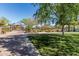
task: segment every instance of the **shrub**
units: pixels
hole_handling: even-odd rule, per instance
[[[3,28],[2,29],[2,33],[5,33],[10,31],[10,28],[5,28],[7,27]]]
[[[48,35],[44,34],[45,35],[36,35],[29,37],[32,42],[36,47],[39,51],[41,55],[48,55],[46,56],[50,55],[51,57],[51,55],[56,56],[62,55],[60,56],[65,55],[63,56],[71,55],[69,56],[73,55],[77,55],[75,56],[79,55],[79,34],[77,35],[73,35],[69,34],[71,35],[66,35],[63,37],[59,34]]]

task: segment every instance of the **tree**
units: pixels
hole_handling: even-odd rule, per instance
[[[67,20],[68,20],[66,24],[68,25],[68,33],[70,31],[70,25],[72,25],[73,24],[73,20],[74,22],[78,23],[78,14],[79,14],[79,11],[78,10],[79,10],[79,4],[71,4],[69,5],[72,8],[67,11],[69,13],[67,14],[68,17],[67,17]],[[74,24],[75,24],[75,23]]]
[[[69,24],[69,26],[72,19],[70,18],[72,15],[73,14],[77,15],[77,13],[79,9],[78,4],[53,4],[49,3],[51,4],[39,4],[39,8],[36,13],[35,15],[40,21],[41,22],[45,22],[51,19],[53,19],[53,16],[51,15],[56,15],[57,20],[56,18],[57,21],[56,24],[60,24],[62,27],[62,35],[64,35],[64,27],[66,24]],[[69,18],[71,19],[68,19]],[[69,23],[67,23],[67,22],[68,22]]]
[[[79,8],[78,4],[57,4],[55,10],[56,8],[56,15],[57,13],[59,17],[57,18],[59,18],[58,23],[62,25],[62,35],[64,35],[64,24],[65,26],[67,23],[69,31],[70,31],[70,25],[72,20],[77,20],[77,15]],[[71,18],[75,17],[74,18],[74,19]]]
[[[4,17],[1,17],[0,20],[0,26],[7,26],[9,24],[9,20]]]
[[[74,20],[73,19],[71,23],[73,26],[73,31],[75,32],[76,31],[75,26],[78,25],[78,21]]]
[[[52,19],[51,18],[50,14],[51,14],[52,11],[50,11],[51,9],[52,8],[48,6],[51,6],[51,4],[47,3],[49,4],[35,4],[39,6],[39,8],[34,15],[36,17],[34,18],[38,20],[38,23],[42,24],[40,25],[45,24],[43,25],[47,24],[48,20]]]
[[[33,26],[37,23],[36,20],[30,19],[26,19],[26,18],[20,21],[25,24],[25,25],[29,32],[31,30]]]
[[[8,26],[9,22],[9,20],[4,17],[1,17],[0,20],[0,33],[2,33],[2,27],[6,28],[4,27]]]

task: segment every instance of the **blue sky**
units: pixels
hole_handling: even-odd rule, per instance
[[[25,3],[0,3],[0,17],[5,17],[10,20],[10,23],[15,23],[23,19],[24,18],[33,18],[33,15],[38,8],[39,7],[35,7],[31,4]]]

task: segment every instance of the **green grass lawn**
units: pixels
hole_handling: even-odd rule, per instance
[[[44,34],[42,34],[30,36],[29,37],[32,42],[39,51],[41,55],[46,56],[68,56],[66,55],[70,56],[74,55],[72,56],[79,56],[79,32],[65,32],[65,36],[63,38],[60,33]]]

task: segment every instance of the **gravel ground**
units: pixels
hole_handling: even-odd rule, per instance
[[[28,36],[24,35],[25,34],[21,31],[11,31],[13,32],[9,32],[3,35],[0,35],[0,56],[39,56],[40,55],[38,51],[33,45],[27,37]]]

